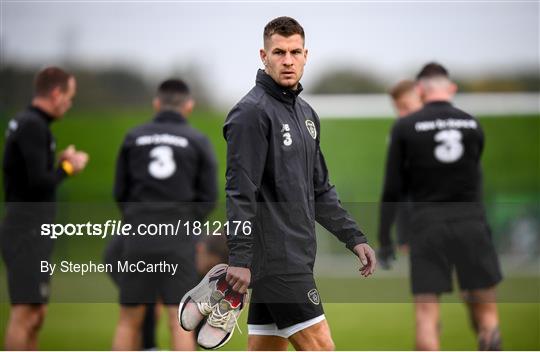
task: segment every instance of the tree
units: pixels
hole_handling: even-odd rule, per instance
[[[381,82],[376,76],[370,73],[362,71],[347,69],[335,69],[322,74],[320,78],[315,83],[310,93],[319,94],[347,94],[370,93],[384,93],[385,91],[384,85]]]

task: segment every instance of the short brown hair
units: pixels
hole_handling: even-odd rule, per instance
[[[162,109],[175,109],[181,107],[190,97],[190,91],[188,86],[185,82],[180,79],[168,79],[160,84],[158,88],[157,95],[162,105]]]
[[[415,82],[411,80],[402,80],[392,87],[389,91],[389,93],[394,100],[397,100],[402,96],[407,93],[412,91],[413,90],[415,86]]]
[[[416,79],[419,80],[424,78],[439,77],[444,77],[448,78],[449,74],[446,68],[440,64],[436,62],[431,62],[427,64],[426,64],[417,75]]]
[[[282,16],[272,20],[266,25],[264,29],[263,38],[265,42],[270,39],[272,35],[277,34],[285,37],[289,37],[295,34],[299,34],[305,41],[305,35],[304,30],[300,24],[294,19],[286,16]]]
[[[69,78],[74,77],[65,71],[57,67],[51,66],[53,67],[47,67],[38,72],[35,77],[34,82],[34,92],[35,96],[46,96],[53,90],[58,87],[64,92],[67,91]]]

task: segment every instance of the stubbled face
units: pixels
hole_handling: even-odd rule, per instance
[[[302,38],[299,34],[295,34],[289,37],[285,37],[278,34],[273,34],[269,39],[265,41],[265,48],[260,50],[260,55],[265,67],[265,72],[272,77],[275,82],[282,86],[287,88],[296,89],[303,73],[307,58],[308,51],[304,47],[304,42]]]
[[[55,89],[52,94],[53,108],[53,114],[56,118],[60,118],[70,109],[72,105],[72,101],[76,93],[76,83],[75,78],[71,77],[68,81],[68,85],[66,91],[63,91],[59,88]]]
[[[396,109],[400,118],[406,116],[419,110],[422,108],[423,104],[419,95],[415,91],[411,91],[402,95],[396,100],[394,102],[395,109]]]

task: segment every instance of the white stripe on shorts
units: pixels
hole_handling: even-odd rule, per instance
[[[300,323],[295,324],[289,327],[282,329],[278,329],[275,323],[267,324],[248,324],[248,334],[251,335],[277,336],[285,338],[288,338],[297,332],[307,328],[320,322],[325,320],[325,315],[323,314],[319,316]]]

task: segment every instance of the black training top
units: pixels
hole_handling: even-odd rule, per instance
[[[163,211],[169,209],[176,218],[183,221],[196,219],[201,220],[206,217],[215,205],[217,197],[217,164],[211,143],[207,137],[188,124],[186,119],[176,112],[166,111],[157,114],[152,121],[134,128],[126,136],[118,156],[114,189],[114,197],[120,204],[124,216],[131,220],[141,220],[140,217],[149,211],[148,203],[160,203],[156,209],[164,215]]]
[[[390,229],[395,217],[395,203],[400,201],[405,193],[413,204],[413,209],[443,208],[443,213],[451,209],[462,212],[464,204],[476,206],[465,208],[482,211],[481,207],[477,207],[482,200],[482,181],[480,160],[484,144],[484,136],[480,125],[474,117],[452,106],[449,102],[435,101],[427,104],[420,110],[396,121],[392,129],[389,143],[380,218],[379,239],[382,245],[390,245]],[[454,204],[454,207],[442,206],[442,202],[446,205]]]
[[[356,245],[367,241],[354,220],[340,204],[336,190],[330,183],[326,164],[320,148],[320,123],[315,111],[298,95],[302,89],[295,91],[281,87],[264,71],[259,70],[255,86],[231,111],[227,117],[223,130],[227,145],[226,200],[228,221],[250,221],[253,227],[251,235],[246,236],[241,233],[228,237],[229,253],[229,265],[234,266],[250,267],[254,278],[275,274],[312,273],[316,251],[315,220],[332,233],[351,250]]]
[[[58,166],[55,160],[56,144],[49,126],[54,119],[43,111],[36,107],[31,106],[16,115],[8,124],[3,163],[4,183],[5,198],[6,202],[54,202],[56,197],[56,190],[59,183],[66,177],[66,173]]]

